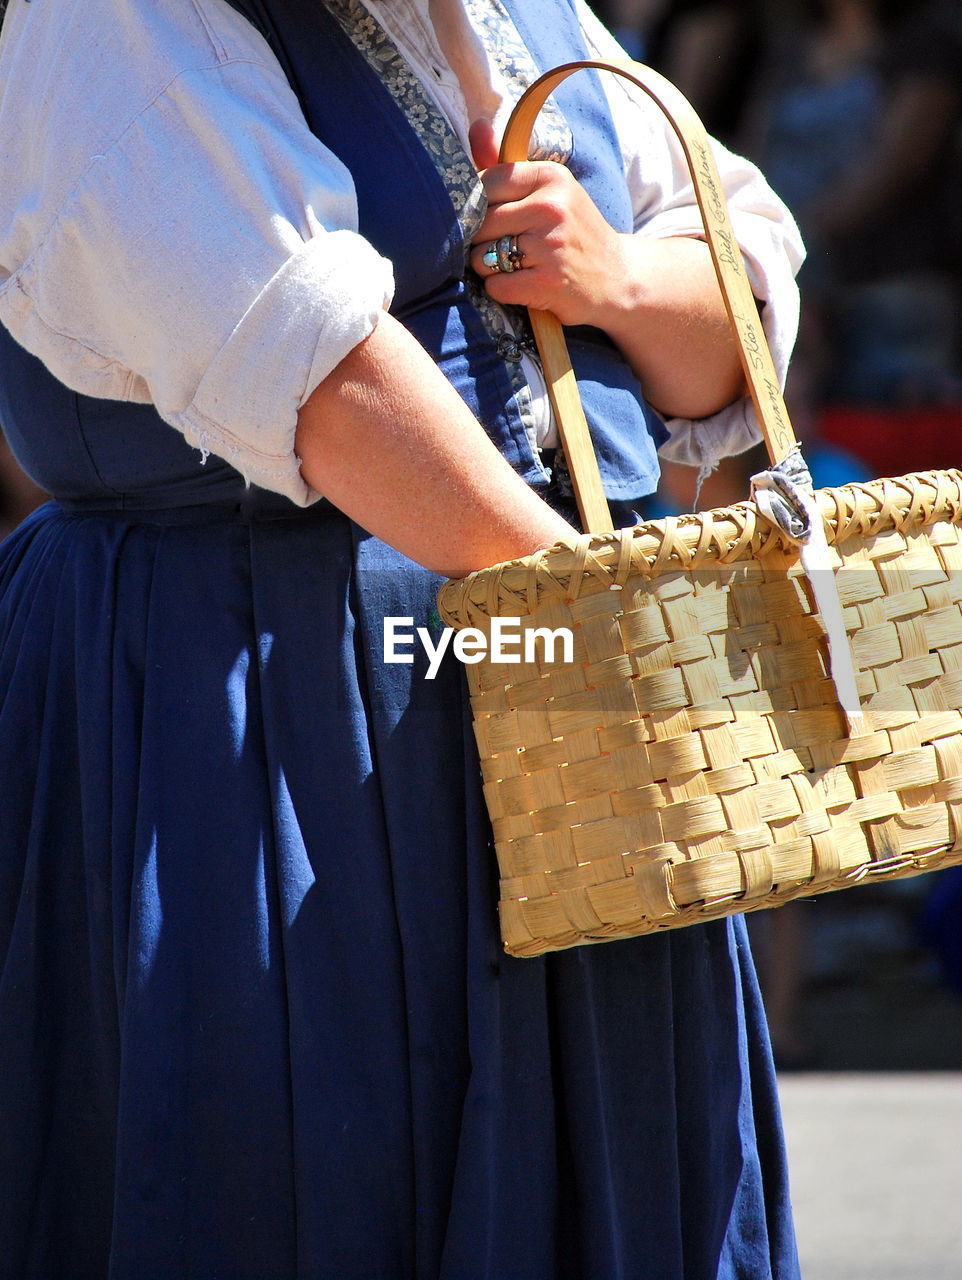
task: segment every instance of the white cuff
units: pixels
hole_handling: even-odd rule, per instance
[[[284,494],[300,505],[307,505],[319,496],[301,477],[293,446],[298,411],[314,389],[356,345],[371,334],[394,289],[391,265],[354,232],[335,231],[310,240],[268,282],[205,371],[190,405],[180,412],[160,412],[197,447],[225,458],[250,481]],[[280,387],[271,372],[283,368],[286,382]]]

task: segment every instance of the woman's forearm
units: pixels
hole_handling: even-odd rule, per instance
[[[638,375],[649,401],[666,417],[697,419],[713,415],[744,393],[744,382],[735,339],[732,334],[707,245],[701,240],[684,237],[657,239],[640,235],[619,236],[610,294],[593,322],[611,337]]]
[[[356,522],[426,567],[453,576],[529,553],[573,534],[574,530],[527,486],[502,458],[482,428],[418,342],[391,316],[384,314],[370,337],[351,352],[311,395],[299,413],[295,445],[305,479]]]

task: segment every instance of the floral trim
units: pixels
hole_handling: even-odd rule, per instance
[[[386,32],[359,0],[326,0],[328,7],[356,48],[374,70],[405,116],[432,160],[444,183],[467,245],[484,216],[484,197],[475,167],[465,152],[458,138]]]
[[[520,363],[521,351],[540,364],[540,360],[525,309],[518,307],[505,307],[496,303],[488,296],[479,278],[470,270],[465,278],[469,298],[499,350],[509,379],[517,411],[530,445],[535,463],[543,470],[537,436],[537,430],[532,409],[531,390]]]
[[[486,210],[483,190],[473,163],[466,154],[457,135],[381,25],[359,0],[324,0],[358,52],[366,59],[408,120],[432,160],[453,205],[467,250]],[[502,76],[509,97],[515,102],[540,73],[500,0],[467,0],[468,15]],[[538,359],[523,308],[502,308],[489,298],[477,276],[468,269],[465,280],[469,298],[502,355],[512,339]],[[566,161],[572,152],[571,132],[550,98],[538,121],[531,158]],[[537,465],[541,466],[529,386],[517,357],[504,359],[517,410]]]
[[[465,0],[466,10],[488,53],[499,70],[512,103],[516,103],[523,93],[541,74],[512,20],[500,0]],[[573,145],[571,132],[553,97],[549,97],[535,124],[529,154],[531,159],[556,161],[564,164],[570,159]]]

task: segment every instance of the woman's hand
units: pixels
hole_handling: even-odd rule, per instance
[[[499,163],[492,126],[480,120],[471,127],[472,148],[490,206],[472,245],[471,265],[484,280],[486,290],[495,301],[550,311],[564,324],[597,326],[613,340],[640,380],[650,403],[667,418],[699,419],[719,411],[745,392],[736,342],[730,327],[706,243],[693,237],[660,238],[614,231],[566,166],[551,162]],[[517,269],[506,273],[484,263],[484,254],[503,237],[514,237],[524,258]]]
[[[587,324],[606,330],[627,277],[630,236],[619,234],[609,225],[582,186],[565,166],[551,161],[499,164],[491,123],[479,120],[471,127],[471,143],[488,201],[488,211],[472,244],[471,265],[485,281],[486,290],[496,302],[550,311],[565,325]],[[503,236],[514,237],[524,257],[522,267],[508,274],[484,264],[484,251]]]

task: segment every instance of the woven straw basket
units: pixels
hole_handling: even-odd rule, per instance
[[[520,633],[569,629],[575,646],[570,662],[539,639],[521,662],[478,662],[467,667],[485,788],[500,868],[502,932],[507,952],[521,956],[680,926],[877,879],[911,875],[962,862],[962,474],[950,470],[819,491],[817,495],[867,723],[851,737],[829,671],[825,632],[796,549],[752,503],[592,534],[525,559],[499,565],[443,586],[439,608],[447,624],[490,634],[494,619],[520,619]],[[600,66],[631,78],[666,110],[693,164],[707,233],[760,418],[774,461],[795,445],[751,301],[746,301],[744,270],[725,249],[732,231],[691,109],[666,81],[635,64],[573,64],[544,76],[520,105],[502,155],[523,159],[531,123],[547,94],[578,65]],[[605,529],[606,510],[593,477],[570,426],[570,365],[558,371],[557,324],[539,312],[532,316],[568,456],[587,528]]]

